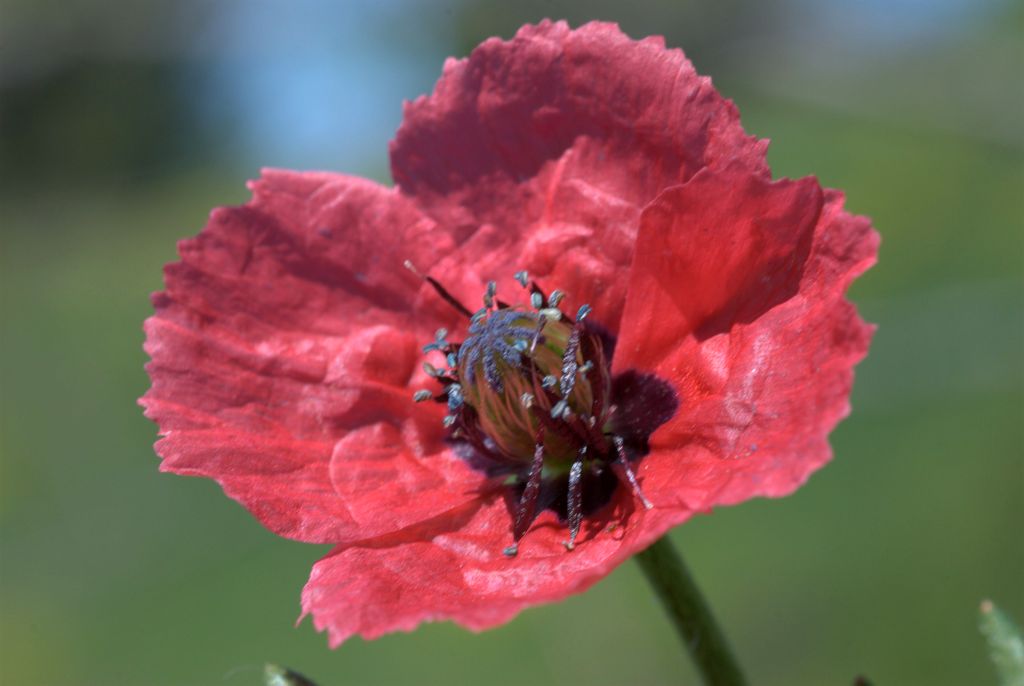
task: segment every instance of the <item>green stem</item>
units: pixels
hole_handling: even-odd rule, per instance
[[[702,595],[680,556],[666,535],[644,551],[636,555],[636,559],[661,601],[702,676],[707,686],[744,686],[746,682],[727,642]]]

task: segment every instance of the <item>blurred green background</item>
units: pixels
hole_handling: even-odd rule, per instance
[[[154,430],[135,403],[146,387],[141,325],[178,239],[200,230],[211,206],[245,202],[244,182],[262,165],[333,169],[388,180],[386,146],[401,117],[400,101],[430,90],[446,55],[463,55],[488,35],[511,36],[520,23],[550,17],[617,20],[634,37],[662,33],[739,105],[747,131],[773,139],[770,160],[778,176],[818,175],[825,184],[846,189],[852,211],[870,215],[884,237],[880,264],[852,289],[864,316],[880,325],[871,354],[859,369],[852,416],[833,434],[836,459],[790,499],[752,502],[695,519],[673,533],[757,685],[850,684],[861,673],[878,686],[995,683],[975,621],[979,601],[987,596],[1024,619],[1024,287],[1024,61],[1022,4],[972,0],[829,2],[807,0],[637,3],[390,1],[372,3],[225,1],[108,2],[0,0],[0,295],[2,299],[0,533],[0,680],[4,685],[259,684],[265,660],[290,665],[327,686],[347,684],[687,684],[697,679],[635,565],[629,562],[585,595],[529,611],[504,627],[477,636],[445,623],[369,643],[354,640],[333,653],[308,622],[293,629],[308,569],[327,550],[271,536],[210,481],[158,475]]]

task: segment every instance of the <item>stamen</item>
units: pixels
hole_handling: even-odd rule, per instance
[[[560,321],[563,317],[563,313],[558,309],[554,307],[547,307],[539,310],[540,315],[552,320],[556,321]]]
[[[563,355],[562,370],[562,375],[560,381],[560,390],[563,398],[568,398],[572,393],[575,387],[577,370],[578,370],[577,355],[580,339],[580,331],[579,326],[575,326],[571,332]]]
[[[542,427],[538,432],[535,445],[534,454],[525,488],[521,497],[513,529],[514,543],[502,552],[507,556],[515,556],[518,551],[518,543],[532,522],[535,515],[537,502],[540,494],[541,478],[544,461],[544,432]]]
[[[444,417],[442,424],[446,428],[450,428],[456,421],[456,417],[452,415],[448,415]]]
[[[599,371],[599,373],[588,375],[587,379],[591,386],[591,391],[593,402],[591,409],[591,417],[605,417],[605,396],[609,379],[604,371]],[[601,359],[604,353],[599,343],[591,335],[581,338],[581,350],[583,358],[588,361]]]
[[[451,412],[455,412],[464,402],[463,394],[461,385],[457,384],[452,384],[447,387],[448,401],[448,407]]]
[[[529,349],[531,355],[535,352],[537,344],[540,340],[542,331],[546,321],[546,316],[542,313],[538,318],[537,322]]]
[[[538,310],[542,308],[544,304],[544,299],[542,295],[538,292],[533,292],[531,295],[531,305],[533,308]]]
[[[423,402],[430,399],[433,395],[431,391],[424,389],[415,392],[413,396],[414,402]]]
[[[472,317],[471,311],[449,293],[439,282],[428,275],[423,274],[417,270],[410,260],[405,260],[403,264],[410,272],[430,284],[434,289],[444,300],[461,314],[467,317]]]
[[[653,509],[652,503],[646,498],[641,489],[635,474],[631,468],[625,451],[623,439],[617,435],[613,435],[612,439],[617,451],[617,458],[613,466],[617,468],[615,471],[620,480],[625,479],[625,483],[629,485],[635,495],[639,498],[645,509]]]
[[[586,456],[587,449],[584,445],[580,450],[570,470],[568,484],[568,494],[567,511],[570,535],[568,542],[564,544],[567,550],[573,550],[580,529],[582,517],[582,477],[583,463]]]
[[[554,308],[558,305],[565,296],[564,292],[558,289],[554,289],[551,293],[548,299],[549,305]]]
[[[569,405],[565,399],[561,399],[552,408],[550,413],[552,418],[567,418],[571,411]]]
[[[583,304],[579,309],[576,318],[578,322],[582,323],[582,322],[592,310],[591,306],[588,304]]]
[[[531,293],[531,302],[533,293],[539,294],[543,301],[544,302],[548,301],[543,291],[538,286],[535,281],[531,281],[528,287]]]
[[[524,288],[526,288],[529,282],[529,276],[527,270],[522,270],[515,273],[514,276],[515,280]]]
[[[496,281],[489,281],[487,285],[483,300],[485,308],[489,309],[493,307],[494,303],[494,298],[496,294],[497,286]]]

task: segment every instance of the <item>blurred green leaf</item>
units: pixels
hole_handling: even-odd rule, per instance
[[[1010,619],[989,600],[984,600],[980,608],[980,629],[988,641],[991,658],[998,672],[1001,686],[1024,686],[1024,641],[1019,630]]]
[[[302,675],[286,668],[281,667],[277,665],[269,663],[265,665],[265,680],[266,686],[316,686],[315,683]]]

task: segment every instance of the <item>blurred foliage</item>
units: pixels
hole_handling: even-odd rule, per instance
[[[564,19],[575,26],[597,19],[618,21],[625,32],[634,37],[656,34],[664,36],[670,47],[683,47],[690,58],[703,66],[704,73],[718,73],[713,69],[727,62],[729,49],[786,21],[786,15],[775,10],[769,5],[742,0],[724,0],[720,2],[675,2],[641,3],[627,9],[614,0],[600,0],[584,3],[555,3],[548,0],[525,0],[517,3],[467,2],[454,17],[456,54],[464,55],[479,43],[481,36],[498,35],[508,39],[521,24],[535,22],[541,18]]]
[[[982,601],[979,613],[980,630],[988,642],[991,657],[998,674],[1000,686],[1024,686],[1024,640],[1020,631],[1006,615],[989,600]]]
[[[260,684],[267,659],[316,675],[319,684],[659,684],[696,682],[686,658],[634,564],[626,564],[587,594],[525,613],[507,626],[476,636],[444,623],[331,652],[308,624],[292,629],[309,566],[327,549],[281,540],[265,531],[211,482],[157,475],[153,428],[134,403],[146,387],[141,325],[176,240],[199,230],[212,206],[245,202],[242,179],[255,174],[218,144],[219,123],[203,118],[203,105],[220,95],[194,88],[206,57],[189,52],[190,30],[205,3],[126,5],[122,24],[110,5],[58,4],[9,2],[0,8],[0,42],[18,51],[0,67],[0,308],[0,403],[0,683],[27,684]],[[871,354],[858,370],[853,414],[833,435],[837,459],[790,499],[751,502],[696,519],[672,533],[757,684],[837,684],[864,673],[876,684],[940,685],[984,682],[992,670],[970,620],[980,597],[1000,597],[1010,615],[1024,616],[1024,547],[1019,530],[1024,518],[1024,290],[1021,283],[1024,198],[1019,5],[980,11],[943,32],[882,48],[870,43],[876,25],[865,22],[860,52],[809,29],[808,3],[729,3],[474,3],[394,3],[395,33],[379,25],[380,39],[422,61],[426,35],[437,36],[435,50],[460,55],[491,33],[509,37],[520,23],[546,16],[617,18],[633,36],[662,32],[739,104],[748,131],[774,139],[769,157],[778,175],[817,174],[825,184],[845,189],[851,211],[870,215],[884,237],[880,264],[854,287],[853,298],[879,328]],[[385,139],[376,160],[339,160],[338,170],[385,177]],[[44,60],[38,57],[40,35],[67,39]],[[400,40],[413,26],[422,34],[410,49]]]
[[[67,185],[147,179],[153,172],[172,170],[195,162],[208,140],[195,111],[189,103],[180,66],[168,63],[115,61],[70,63],[37,78],[7,87],[0,102],[0,175],[10,187],[26,188],[42,179]]]
[[[266,664],[264,670],[264,677],[266,686],[316,686],[316,684],[304,676],[292,670],[272,664]]]

